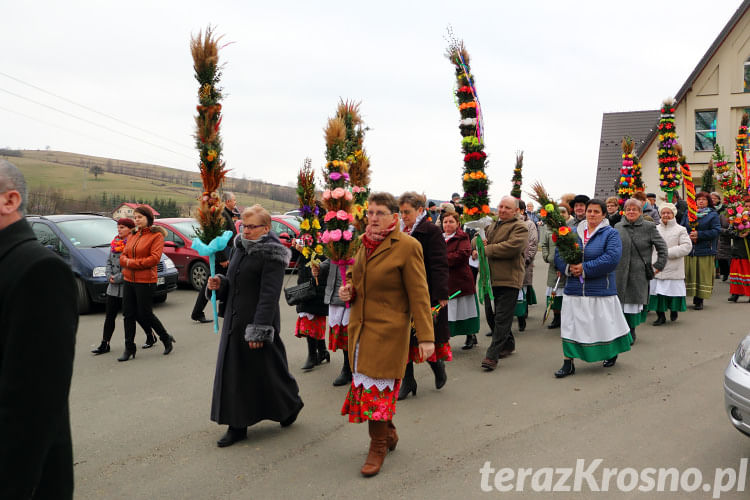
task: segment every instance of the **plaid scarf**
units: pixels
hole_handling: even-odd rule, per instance
[[[363,244],[366,249],[366,254],[368,258],[374,251],[395,228],[397,222],[397,219],[382,232],[377,232],[373,229],[372,225],[368,225],[362,239]]]

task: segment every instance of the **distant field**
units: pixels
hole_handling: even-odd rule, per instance
[[[140,198],[150,200],[156,197],[174,199],[186,214],[198,204],[196,200],[200,193],[199,189],[183,184],[114,173],[106,172],[97,179],[85,168],[46,161],[40,158],[29,158],[29,153],[24,152],[24,157],[3,157],[18,166],[25,176],[30,190],[41,189],[53,189],[61,191],[66,199],[81,200],[89,196],[99,198],[104,191],[109,195],[117,194],[135,199]],[[258,203],[272,212],[283,212],[296,208],[295,204],[272,200],[263,197],[237,193],[238,204],[242,207]],[[177,171],[195,180],[199,178],[198,174]],[[164,167],[154,167],[166,169],[171,176],[175,170]],[[60,153],[55,153],[55,160],[61,161]],[[41,157],[45,152],[39,152]]]

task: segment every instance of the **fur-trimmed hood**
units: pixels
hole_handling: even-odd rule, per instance
[[[283,245],[276,233],[269,231],[259,242],[252,244],[246,252],[249,257],[258,253],[262,259],[283,263],[286,268],[291,259],[291,250]],[[235,248],[246,251],[242,243],[240,233],[235,237],[234,244]]]

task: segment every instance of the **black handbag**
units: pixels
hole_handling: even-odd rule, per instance
[[[316,285],[314,278],[309,279],[311,280],[290,287],[284,288],[285,299],[288,305],[295,306],[324,296],[325,292],[325,284],[321,285]],[[298,269],[301,259],[298,258],[294,271]]]
[[[647,281],[651,281],[655,275],[654,270],[652,265],[646,263],[637,247],[634,242],[633,237],[633,233],[632,229],[630,233],[631,239],[631,246],[634,247],[640,259],[645,267],[645,272]]]

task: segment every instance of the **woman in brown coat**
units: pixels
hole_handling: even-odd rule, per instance
[[[441,309],[434,319],[435,353],[427,362],[435,375],[435,389],[441,389],[447,381],[445,361],[452,361],[447,305],[449,296],[448,285],[449,274],[445,240],[439,227],[429,221],[426,216],[425,206],[426,198],[414,192],[405,192],[398,201],[401,218],[400,230],[414,238],[421,244],[428,287],[430,304],[433,307],[440,305]],[[417,384],[414,375],[413,362],[419,362],[418,343],[417,338],[412,334],[409,359],[399,393],[399,400],[406,399],[411,392],[416,396]]]
[[[353,369],[353,380],[341,413],[349,416],[349,422],[357,423],[367,420],[371,439],[369,453],[361,472],[364,476],[373,476],[379,472],[387,450],[394,450],[398,440],[395,427],[392,423],[400,382],[403,377],[409,354],[410,330],[410,318],[414,321],[420,359],[428,359],[434,352],[434,338],[428,291],[421,246],[417,241],[402,233],[398,227],[398,206],[393,196],[387,193],[373,193],[368,200],[368,224],[345,285],[340,288],[339,295],[342,300],[349,301],[351,307],[348,342],[350,363]]]
[[[118,361],[125,361],[135,357],[136,348],[135,343],[136,318],[148,335],[154,330],[164,345],[165,349],[163,354],[167,355],[172,351],[174,339],[165,329],[153,312],[152,305],[152,294],[157,281],[157,266],[161,258],[166,231],[158,226],[153,226],[154,216],[147,206],[138,206],[134,211],[133,217],[137,231],[129,238],[120,258],[122,277],[124,282],[123,291],[123,308],[125,339],[125,351]],[[155,340],[144,345],[150,347],[154,344]]]

